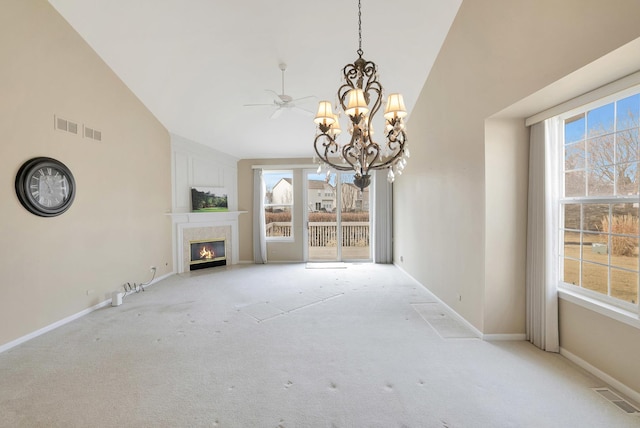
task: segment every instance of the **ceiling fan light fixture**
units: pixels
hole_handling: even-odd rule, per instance
[[[389,94],[383,117],[387,120],[384,133],[385,143],[381,145],[373,140],[373,119],[383,103],[384,88],[378,80],[377,64],[363,59],[362,41],[361,0],[358,0],[358,31],[359,39],[358,58],[351,64],[347,64],[343,69],[343,84],[338,88],[336,109],[341,108],[348,119],[348,132],[350,140],[344,144],[338,142],[337,137],[341,133],[338,116],[333,114],[330,102],[321,101],[314,121],[319,128],[314,141],[314,148],[320,163],[339,171],[349,171],[354,173],[354,185],[363,190],[371,183],[370,171],[374,170],[389,169],[388,179],[391,183],[404,169],[408,155],[407,138],[403,119],[407,114],[402,95],[398,93]]]

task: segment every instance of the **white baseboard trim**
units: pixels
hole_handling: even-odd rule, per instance
[[[560,354],[569,360],[609,385],[619,392],[627,397],[636,403],[640,403],[640,393],[627,386],[621,382],[609,375],[567,350],[561,347],[560,350]]]
[[[463,317],[450,307],[437,296],[433,293],[425,286],[419,281],[407,272],[400,266],[398,264],[394,263],[395,266],[416,283],[429,292],[434,299],[443,306],[449,316],[450,316],[473,332],[474,335],[478,338],[483,339],[483,333]]]
[[[483,334],[482,339],[486,341],[526,341],[526,334]]]
[[[427,287],[407,272],[400,266],[396,263],[392,263],[401,271],[419,285],[428,291],[432,296],[435,299],[444,306],[448,314],[473,332],[479,339],[486,341],[522,341],[526,340],[526,334],[484,334],[434,294]]]
[[[4,352],[23,343],[35,338],[86,315],[98,309],[105,307],[111,303],[111,299],[108,299],[93,306],[42,328],[5,344],[0,347],[0,353]]]
[[[111,304],[112,300],[111,298],[99,303],[91,307],[69,316],[42,328],[28,334],[5,344],[0,345],[0,354],[19,345],[55,329],[71,322],[88,314]],[[157,278],[156,278],[144,287],[148,287],[174,274],[173,272],[172,272]]]

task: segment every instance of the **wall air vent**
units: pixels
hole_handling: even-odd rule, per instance
[[[84,129],[84,136],[85,138],[89,138],[98,141],[102,141],[101,135],[101,131],[88,127],[85,124]]]
[[[78,123],[70,120],[55,116],[54,117],[54,125],[55,129],[61,131],[66,132],[77,135],[78,133]]]
[[[622,410],[629,414],[640,415],[640,410],[626,400],[615,393],[608,388],[591,388],[598,394],[615,405]]]
[[[70,121],[67,121],[68,128],[68,132],[75,134],[79,133],[78,132],[78,124],[75,123]]]

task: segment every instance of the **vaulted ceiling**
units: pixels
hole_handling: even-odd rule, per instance
[[[239,158],[311,157],[315,127],[312,118],[318,100],[334,100],[344,66],[357,58],[358,40],[358,9],[356,0],[326,0],[319,2],[304,0],[236,1],[200,0],[48,0],[171,133],[196,141]],[[403,92],[407,108],[411,112],[462,0],[364,0],[362,6],[362,46],[364,58],[378,64],[380,80],[386,92]],[[315,96],[295,104],[302,109],[284,109],[272,118],[276,109],[273,91],[282,94],[281,62],[286,64],[284,92],[294,98]],[[248,107],[244,104],[272,104]]]

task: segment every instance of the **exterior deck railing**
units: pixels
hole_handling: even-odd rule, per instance
[[[291,237],[291,222],[273,222],[266,225],[266,237]]]
[[[310,247],[315,247],[336,246],[337,242],[337,222],[310,222],[308,229],[308,242]],[[369,222],[342,222],[342,247],[365,247],[370,245],[370,233]],[[268,237],[291,237],[291,222],[274,222],[267,225],[266,230]]]

